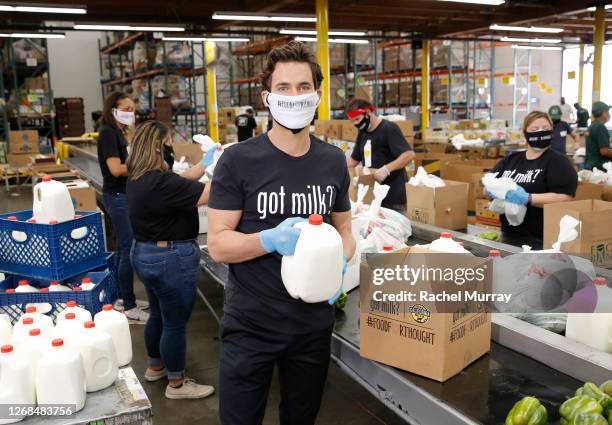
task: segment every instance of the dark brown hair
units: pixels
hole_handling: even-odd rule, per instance
[[[554,126],[550,117],[547,113],[540,111],[532,111],[525,117],[522,130],[525,132],[531,123],[536,120],[542,118],[546,119],[549,123],[552,128]]]
[[[166,171],[163,165],[163,146],[166,141],[171,135],[171,130],[165,123],[158,121],[151,120],[142,123],[136,129],[131,144],[131,152],[126,163],[128,170],[128,175],[132,180],[136,180],[148,172],[154,170]]]
[[[323,75],[320,66],[317,62],[316,58],[308,46],[301,42],[295,41],[292,41],[282,46],[274,48],[268,55],[263,71],[260,76],[261,83],[264,90],[271,91],[271,77],[275,69],[277,63],[282,62],[300,62],[307,63],[310,67],[312,74],[315,89],[319,89],[323,79]]]
[[[364,99],[358,98],[354,98],[348,103],[346,111],[350,111],[363,108],[371,108],[373,107],[372,103]]]
[[[101,119],[101,125],[109,126],[114,128],[118,128],[117,123],[113,115],[112,110],[117,107],[120,101],[129,97],[126,93],[118,92],[113,92],[106,98],[104,102],[104,106]]]

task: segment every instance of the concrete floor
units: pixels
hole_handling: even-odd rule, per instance
[[[336,364],[332,363],[317,424],[325,425],[351,424],[356,425],[404,424],[402,420],[342,371]],[[143,337],[144,325],[131,325],[134,355],[132,366],[140,380],[152,404],[155,424],[160,425],[182,423],[186,424],[199,423],[210,425],[218,425],[218,399],[216,395],[200,400],[169,400],[164,397],[166,382],[146,383],[143,378],[146,367],[146,356]],[[216,386],[218,381],[218,359],[219,347],[217,322],[202,300],[198,297],[188,329],[187,374],[199,382]],[[0,192],[0,213],[31,209],[31,188],[12,189],[9,195],[2,186]],[[220,315],[222,307],[222,288],[201,271],[199,284],[200,288]],[[280,400],[278,381],[274,379],[270,393],[264,425],[278,424],[278,405]],[[137,297],[146,299],[142,284],[138,282],[136,286]]]

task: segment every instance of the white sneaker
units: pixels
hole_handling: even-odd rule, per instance
[[[148,310],[149,308],[149,301],[139,300],[137,298],[136,302],[136,306],[143,310]],[[122,312],[124,311],[124,308],[123,299],[117,299],[113,306],[114,310]]]
[[[186,377],[182,385],[177,388],[172,387],[168,385],[165,392],[166,399],[198,399],[208,397],[214,393],[214,387],[206,385],[197,384],[195,380]]]
[[[149,318],[149,313],[143,310],[138,307],[136,307],[129,310],[124,311],[125,316],[128,318],[130,324],[146,324]]]

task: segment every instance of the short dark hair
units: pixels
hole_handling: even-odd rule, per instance
[[[574,105],[574,106],[577,110],[580,106],[580,105],[577,101]]]
[[[363,108],[373,108],[373,106],[371,102],[367,100],[360,98],[354,98],[348,103],[347,107],[347,111],[350,111]]]
[[[246,111],[246,113],[250,114],[254,114],[254,112],[252,108],[247,108]]]
[[[113,115],[112,110],[117,107],[119,102],[124,99],[129,98],[129,96],[125,93],[116,91],[108,95],[104,102],[104,106],[101,119],[101,125],[109,126],[114,128],[118,128],[116,121]]]
[[[307,63],[311,70],[315,89],[319,89],[323,80],[323,76],[320,65],[317,62],[316,58],[309,47],[304,43],[296,41],[290,41],[289,43],[275,48],[268,54],[266,63],[260,77],[262,88],[267,91],[271,91],[271,77],[275,69],[277,63],[282,62],[298,62]]]

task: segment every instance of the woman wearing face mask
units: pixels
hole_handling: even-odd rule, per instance
[[[99,132],[98,147],[98,158],[103,178],[103,204],[114,228],[117,243],[118,267],[119,300],[114,307],[124,311],[130,322],[145,324],[149,314],[145,311],[148,307],[148,302],[136,300],[133,285],[133,272],[129,257],[130,248],[132,243],[132,229],[129,218],[126,194],[127,168],[125,164],[128,156],[127,145],[130,137],[129,128],[134,122],[134,103],[128,95],[120,92],[114,92],[109,95],[105,101]]]
[[[508,177],[513,179],[518,185],[517,189],[508,193],[504,201],[527,206],[527,212],[523,222],[518,226],[511,226],[502,214],[502,231],[511,243],[515,244],[541,242],[543,237],[543,204],[571,201],[575,194],[577,187],[577,174],[568,158],[550,148],[553,132],[553,124],[550,118],[545,112],[533,111],[526,116],[523,126],[523,130],[528,146],[526,151],[512,153],[499,162],[492,172],[498,172],[498,177]]]
[[[186,348],[186,326],[192,311],[197,291],[197,274],[200,252],[196,239],[198,235],[199,225],[197,207],[207,203],[209,190],[199,181],[205,171],[205,163],[212,163],[213,153],[208,154],[202,162],[178,175],[172,172],[170,167],[172,147],[171,131],[164,123],[148,120],[136,129],[132,143],[131,153],[127,161],[128,178],[127,185],[127,198],[134,235],[132,262],[135,270],[146,288],[150,303],[150,317],[145,328],[145,343],[149,359],[145,379],[150,382],[168,378],[165,396],[170,399],[192,399],[205,397],[215,392],[212,386],[200,385],[185,376]]]

